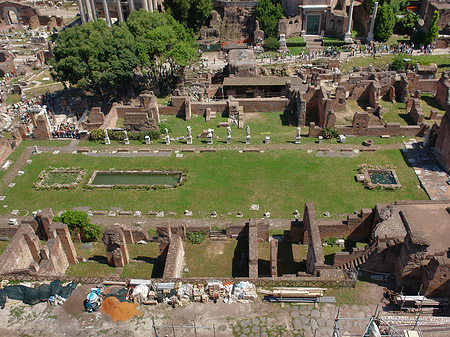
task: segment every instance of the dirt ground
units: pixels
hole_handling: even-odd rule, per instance
[[[63,306],[54,307],[44,302],[34,306],[8,302],[6,308],[0,311],[0,336],[196,336],[200,337],[215,336],[219,337],[232,336],[315,336],[332,336],[335,316],[339,307],[333,304],[311,305],[297,305],[266,303],[258,299],[255,303],[244,304],[240,303],[226,304],[220,301],[216,304],[210,302],[206,304],[194,303],[174,309],[164,303],[154,306],[139,305],[138,309],[144,313],[125,322],[113,322],[111,317],[101,312],[89,313],[83,311],[83,302],[92,285],[82,285],[77,288]],[[341,305],[340,315],[344,318],[356,318],[357,320],[340,320],[343,336],[361,335],[378,303],[383,303],[383,288],[375,285],[365,290],[366,304]],[[443,337],[449,335],[450,321],[447,317],[447,325],[442,327],[424,327],[424,337]],[[395,315],[382,304],[381,316],[388,318]],[[197,328],[196,335],[193,327],[194,321]],[[411,316],[406,319],[415,318]]]

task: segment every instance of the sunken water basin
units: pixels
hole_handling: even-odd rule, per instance
[[[370,179],[373,184],[379,184],[384,185],[397,184],[396,178],[394,176],[393,172],[392,172],[388,170],[381,171],[373,170],[368,170],[368,172]]]
[[[88,186],[99,188],[110,188],[116,186],[130,186],[128,187],[136,186],[137,188],[141,187],[162,186],[169,188],[181,183],[183,179],[183,172],[179,171],[95,171],[89,181]]]

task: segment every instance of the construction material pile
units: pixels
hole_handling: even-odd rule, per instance
[[[137,310],[137,304],[126,302],[121,302],[115,297],[111,296],[106,298],[101,305],[101,311],[111,316],[114,322],[119,321],[125,321],[135,316],[144,314],[141,311]]]
[[[258,290],[258,292],[267,295],[264,300],[271,302],[287,302],[310,303],[335,303],[335,297],[324,297],[323,294],[326,289],[322,288],[303,287],[299,288],[291,287],[275,287],[272,291],[261,289]]]
[[[0,290],[0,305],[3,310],[5,307],[6,299],[19,300],[26,304],[34,305],[38,303],[50,300],[54,304],[63,304],[63,299],[67,299],[71,294],[78,284],[75,282],[71,282],[66,286],[64,288],[59,280],[55,280],[48,284],[42,284],[37,288],[33,288],[21,285],[6,286],[6,287]],[[58,295],[59,300],[56,302],[56,295]]]
[[[136,303],[150,304],[155,305],[158,303],[165,303],[175,307],[178,305],[181,306],[194,302],[206,303],[211,300],[215,303],[222,298],[225,303],[230,303],[237,302],[246,303],[250,301],[254,301],[257,297],[255,285],[249,282],[244,282],[234,283],[230,282],[224,283],[220,281],[212,280],[208,281],[206,285],[201,283],[197,284],[193,284],[178,282],[173,282],[159,283],[148,280],[132,280],[130,281],[131,295],[131,299]]]

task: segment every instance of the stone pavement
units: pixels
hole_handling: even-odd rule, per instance
[[[413,168],[422,186],[432,201],[433,200],[450,200],[450,186],[448,182],[450,182],[450,177],[440,165],[433,153],[429,150],[420,148],[417,143],[406,144],[407,148],[402,151],[407,161]]]

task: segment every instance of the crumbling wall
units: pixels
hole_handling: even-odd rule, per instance
[[[40,116],[39,114],[36,120],[36,124],[37,124],[33,131],[34,139],[39,140],[50,140],[51,138],[51,131],[49,122],[47,116],[41,114]]]
[[[308,249],[306,263],[306,271],[311,274],[317,276],[321,267],[323,267],[325,263],[325,260],[323,252],[321,239],[315,213],[314,206],[312,202],[306,202],[305,207],[303,221],[305,228],[305,240],[307,240],[308,245]]]
[[[448,276],[450,273],[450,259],[446,256],[434,256],[429,263],[425,268],[422,279],[423,288],[425,296],[430,297],[439,297],[450,298],[450,280]]]
[[[39,264],[39,273],[46,274],[64,274],[69,265],[69,262],[63,248],[63,246],[59,237],[55,236],[56,237],[49,238],[46,245],[41,247],[40,252],[41,260]]]
[[[255,219],[250,219],[249,224],[249,237],[248,241],[249,245],[248,247],[249,251],[248,253],[249,257],[249,278],[258,278],[258,225]]]
[[[410,103],[409,103],[411,107],[409,113],[409,115],[415,124],[419,125],[423,123],[424,119],[424,114],[423,110],[420,106],[420,99],[418,98],[410,98]]]
[[[439,80],[436,84],[436,93],[435,97],[438,102],[442,108],[446,110],[450,105],[450,77],[449,73],[447,73],[443,72],[440,79]]]
[[[270,241],[270,265],[271,277],[277,277],[278,275],[278,271],[277,267],[278,263],[278,240],[273,239],[271,240]]]
[[[123,267],[128,264],[130,259],[126,241],[125,236],[120,226],[116,225],[108,225],[103,234],[102,240],[104,243],[106,251],[106,255],[109,265],[117,267]]]
[[[91,109],[86,116],[86,120],[82,122],[81,122],[83,129],[90,131],[94,129],[100,129],[105,120],[105,116],[102,112],[100,107],[92,107]]]
[[[40,263],[40,258],[39,251],[41,246],[39,239],[34,233],[34,231],[30,225],[21,225],[10,241],[10,242],[0,257],[1,262],[0,265],[0,273],[7,273],[19,269],[28,269],[32,262]]]
[[[181,235],[176,234],[172,234],[168,247],[167,255],[165,261],[165,265],[163,274],[163,278],[167,279],[176,278],[181,278],[182,274],[184,255],[184,249]]]
[[[447,110],[441,122],[440,126],[438,130],[438,136],[437,136],[434,149],[440,162],[449,173],[450,171],[450,110]]]

